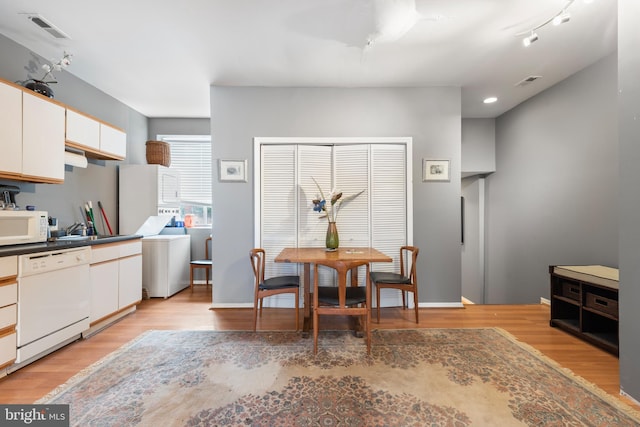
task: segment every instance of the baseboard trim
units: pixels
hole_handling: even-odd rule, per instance
[[[420,303],[418,304],[419,308],[464,308],[464,304],[461,302],[432,302],[430,303]]]
[[[213,303],[210,308],[211,309],[216,309],[235,308],[248,308],[253,309],[253,303]]]
[[[550,300],[542,297],[540,299],[540,304],[547,305],[551,306],[550,305]]]

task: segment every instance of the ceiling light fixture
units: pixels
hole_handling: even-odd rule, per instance
[[[393,42],[401,38],[415,26],[422,17],[416,10],[415,0],[397,0],[390,2],[387,0],[374,0],[373,5],[375,31],[368,36],[366,44],[369,47],[379,42]]]
[[[553,25],[557,26],[567,22],[569,21],[571,17],[570,13],[564,11],[560,14],[555,16],[552,21]]]
[[[497,102],[498,98],[496,97],[488,97],[483,100],[483,103],[488,104],[494,103]]]
[[[564,7],[557,13],[548,19],[536,26],[527,31],[516,34],[516,36],[521,36],[526,35],[523,39],[523,45],[526,47],[530,46],[533,42],[537,41],[539,38],[535,31],[551,23],[556,26],[557,26],[570,21],[571,15],[567,12],[567,8],[573,4],[575,0],[568,0]]]
[[[533,31],[532,30],[531,34],[523,39],[523,45],[526,47],[530,46],[533,43],[539,39],[538,34]]]

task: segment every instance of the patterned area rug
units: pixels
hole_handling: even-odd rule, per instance
[[[364,341],[347,332],[320,332],[318,356],[313,355],[313,339],[302,339],[298,333],[285,332],[150,331],[79,374],[36,403],[70,403],[71,426],[245,426],[522,426],[639,426],[640,418],[633,410],[560,367],[500,329],[374,330],[372,353],[367,357]]]

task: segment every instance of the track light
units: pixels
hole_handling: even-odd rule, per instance
[[[523,45],[526,47],[530,46],[533,43],[539,39],[538,34],[532,31],[531,34],[523,39]]]
[[[557,26],[565,23],[569,21],[571,17],[571,16],[568,12],[564,11],[562,11],[562,12],[554,17],[552,21],[553,25]]]
[[[563,24],[570,21],[571,17],[570,13],[567,12],[567,10],[576,0],[567,0],[565,6],[557,13],[551,17],[537,25],[531,28],[530,30],[515,34],[518,36],[525,36],[523,39],[523,45],[526,47],[530,46],[533,43],[538,40],[537,30],[551,23],[556,26]]]

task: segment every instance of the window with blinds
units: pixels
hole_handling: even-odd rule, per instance
[[[211,217],[212,192],[211,183],[212,178],[211,155],[211,139],[209,135],[190,135],[186,136],[170,135],[161,135],[158,139],[169,143],[171,147],[171,160],[170,169],[176,170],[180,173],[181,215],[183,217],[188,214],[193,215],[195,225],[211,225]]]

